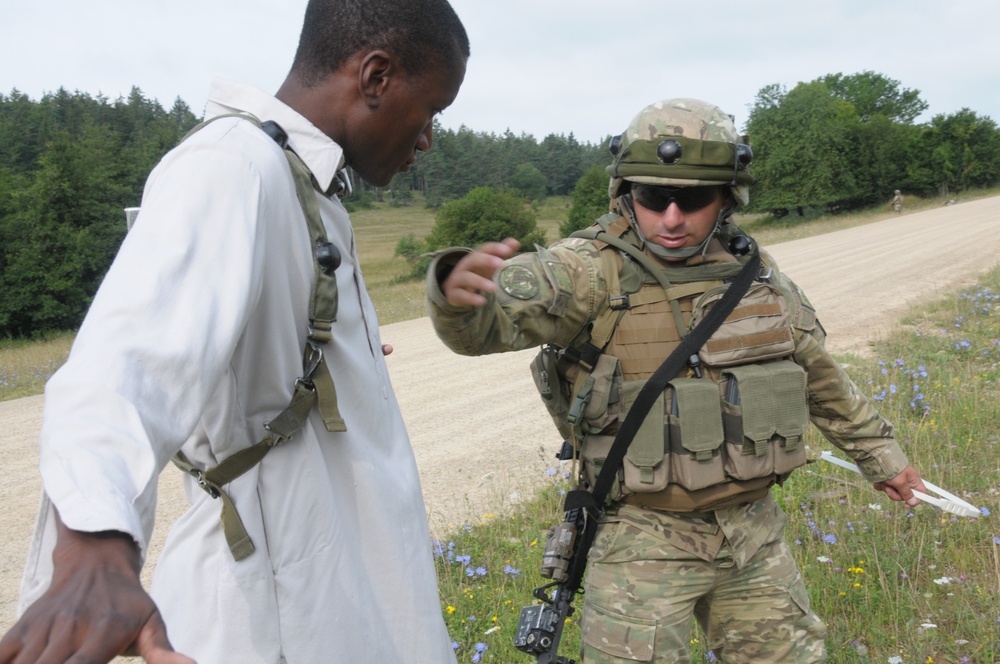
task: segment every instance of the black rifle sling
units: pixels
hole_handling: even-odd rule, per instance
[[[580,535],[581,541],[570,567],[564,586],[574,594],[580,587],[587,560],[587,554],[596,535],[597,521],[616,475],[621,468],[628,448],[650,410],[671,379],[675,377],[689,357],[695,355],[733,310],[746,293],[759,271],[761,262],[757,248],[720,300],[688,335],[683,338],[678,346],[654,373],[640,391],[620,427],[591,491],[579,489],[568,492],[564,506],[566,511],[582,508],[586,511],[585,525]]]

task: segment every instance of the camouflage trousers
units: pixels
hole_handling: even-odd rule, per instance
[[[735,664],[824,662],[826,625],[810,609],[805,584],[782,537],[762,546],[740,569],[735,565],[728,543],[724,541],[713,561],[703,560],[624,519],[601,524],[590,556],[585,589],[582,623],[582,664],[619,664],[624,662],[691,663],[692,618],[696,619],[707,636],[708,660]]]

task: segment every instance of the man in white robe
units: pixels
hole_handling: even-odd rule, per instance
[[[441,614],[424,505],[414,458],[384,362],[375,313],[360,272],[349,218],[338,197],[314,191],[326,233],[343,258],[335,271],[340,302],[331,340],[323,348],[347,431],[330,433],[314,408],[300,432],[226,487],[255,550],[241,561],[233,558],[220,525],[220,503],[187,477],[188,512],[174,524],[158,564],[150,599],[138,578],[153,527],[158,474],[178,451],[205,470],[265,437],[263,425],[287,407],[303,363],[314,269],[310,235],[288,162],[278,143],[247,118],[225,116],[206,125],[166,156],[149,177],[137,218],[88,313],[66,364],[48,383],[40,452],[44,497],[22,587],[21,619],[0,642],[0,663],[109,660],[121,653],[138,654],[151,664],[199,661],[204,663],[451,662],[455,660]],[[432,118],[454,100],[464,76],[469,47],[464,29],[446,0],[310,0],[293,69],[276,95],[221,80],[214,82],[206,118],[238,112],[277,123],[323,193],[332,191],[345,164],[371,184],[383,186],[431,146]]]

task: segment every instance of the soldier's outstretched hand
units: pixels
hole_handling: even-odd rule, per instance
[[[492,293],[497,290],[493,278],[503,265],[505,260],[514,254],[520,247],[520,243],[511,237],[499,242],[492,242],[484,244],[476,250],[464,256],[454,267],[442,283],[441,288],[449,304],[456,306],[483,306],[487,301],[482,292]]]
[[[108,662],[120,654],[142,656],[148,664],[195,664],[194,660],[174,652],[168,640],[165,626],[157,608],[142,586],[139,577],[139,552],[131,538],[121,533],[80,533],[69,529],[59,521],[57,526],[59,534],[53,557],[54,571],[49,590],[31,606],[0,642],[0,664],[10,664]]]
[[[904,470],[894,477],[884,482],[878,482],[873,485],[875,489],[885,492],[892,500],[902,501],[909,507],[914,507],[922,501],[912,494],[913,489],[926,493],[926,488],[921,479],[918,472],[911,466],[907,466]]]

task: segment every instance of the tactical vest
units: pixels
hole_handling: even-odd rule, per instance
[[[803,438],[809,424],[805,371],[790,359],[795,348],[792,326],[808,329],[816,322],[811,308],[791,285],[768,263],[729,317],[689,363],[689,368],[672,380],[630,444],[611,499],[680,512],[701,511],[756,499],[806,461]],[[546,345],[533,362],[533,376],[557,425],[582,462],[581,479],[593,485],[620,425],[643,385],[681,340],[720,298],[742,266],[736,257],[723,251],[713,252],[704,264],[666,268],[639,250],[627,220],[617,215],[607,215],[595,226],[573,235],[590,239],[599,250],[610,297],[591,324],[566,350]],[[723,242],[743,233],[734,224],[723,225]]]
[[[222,501],[220,521],[230,550],[235,560],[243,560],[256,549],[224,487],[257,465],[271,449],[288,441],[303,427],[313,407],[317,408],[327,431],[346,431],[346,425],[339,411],[334,383],[324,357],[323,346],[332,339],[332,325],[336,320],[339,299],[335,271],[340,262],[339,251],[328,240],[316,199],[316,191],[323,193],[317,181],[303,161],[287,144],[287,135],[275,122],[263,122],[248,113],[219,115],[201,123],[190,131],[182,141],[212,122],[227,117],[236,117],[251,122],[274,140],[282,150],[287,160],[308,228],[313,257],[314,274],[309,303],[309,325],[304,351],[302,375],[295,380],[293,394],[288,406],[271,420],[264,423],[266,434],[259,442],[228,457],[213,468],[201,469],[194,465],[181,451],[171,461],[183,471],[194,477],[200,487],[212,497]],[[345,175],[339,173],[334,185],[339,184],[338,195],[351,188]]]

